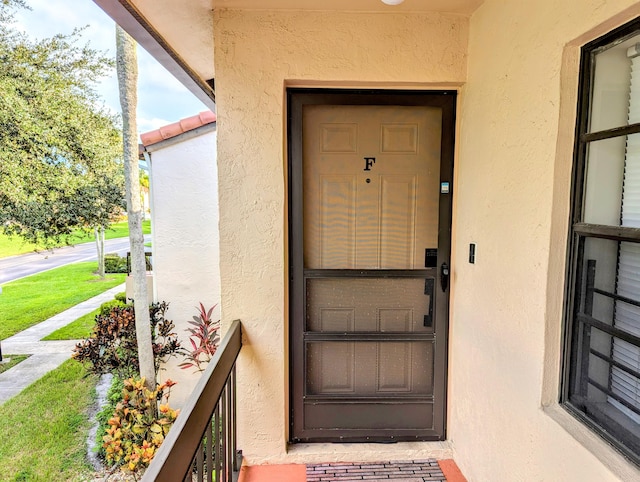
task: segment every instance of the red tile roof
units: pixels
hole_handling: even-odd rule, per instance
[[[205,125],[216,122],[216,114],[211,111],[204,111],[197,115],[185,118],[179,121],[149,132],[143,133],[140,136],[142,143],[145,147],[167,139],[175,137],[185,132],[193,130]]]

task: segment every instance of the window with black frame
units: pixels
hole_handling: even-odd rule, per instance
[[[562,401],[566,407],[615,445],[636,463],[640,463],[640,18],[586,45],[582,51],[580,87],[574,177],[567,315],[565,370]]]

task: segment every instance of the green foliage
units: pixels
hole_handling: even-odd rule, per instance
[[[121,257],[115,253],[109,253],[105,255],[105,273],[129,273],[129,266],[127,257]],[[152,252],[145,252],[145,266],[147,271],[152,271],[153,267],[151,262],[152,256]]]
[[[139,176],[140,180],[140,186],[144,188],[149,189],[150,185],[150,180],[149,176],[147,172],[143,170],[140,170]]]
[[[122,401],[118,403],[112,417],[108,420],[108,428],[103,439],[103,447],[105,451],[107,462],[120,466],[131,471],[148,466],[170,429],[178,415],[178,411],[171,409],[168,404],[170,389],[175,383],[168,380],[153,391],[148,390],[145,386],[145,380],[132,378],[124,381],[124,387],[122,391]],[[157,411],[155,405],[160,402]]]
[[[35,41],[12,27],[12,7],[21,6],[22,1],[4,0],[0,4],[0,83],[0,226],[6,234],[15,235],[39,245],[57,244],[69,237],[75,228],[89,228],[108,225],[123,208],[124,179],[122,169],[121,136],[118,119],[101,106],[94,89],[94,82],[113,68],[113,61],[87,46],[78,46],[81,31]]]
[[[25,8],[30,10],[30,7],[26,4],[25,0],[0,0],[0,22],[6,22],[11,20],[13,11],[17,8]]]
[[[111,313],[112,309],[116,307],[121,308],[126,306],[126,303],[116,299],[102,303],[99,309],[98,316],[107,316]]]
[[[90,337],[77,344],[72,357],[84,364],[90,372],[98,374],[113,373],[117,376],[124,378],[135,376],[139,374],[139,364],[134,309],[132,305],[112,306],[107,315],[97,315],[95,326]],[[176,334],[172,332],[174,325],[172,321],[165,318],[165,313],[168,307],[166,302],[150,304],[149,309],[155,367],[158,368],[161,361],[179,351],[179,344]]]
[[[186,360],[179,365],[182,369],[194,368],[198,371],[202,372],[217,350],[220,339],[219,333],[220,325],[220,319],[214,322],[211,317],[213,311],[217,305],[215,305],[207,311],[202,303],[199,303],[199,315],[193,316],[193,321],[188,321],[193,327],[186,330],[190,335],[191,350],[185,349],[181,350]]]
[[[109,253],[105,255],[105,273],[127,273],[128,271],[127,261],[126,257],[121,257],[115,253]]]
[[[114,296],[115,300],[121,301],[121,302],[125,304],[127,303],[126,292],[119,292]]]
[[[106,460],[106,455],[103,443],[104,442],[103,438],[109,427],[109,421],[114,414],[117,404],[123,401],[123,397],[124,381],[118,377],[114,376],[106,395],[106,402],[96,416],[98,423],[96,446],[96,451],[98,455],[102,460]]]

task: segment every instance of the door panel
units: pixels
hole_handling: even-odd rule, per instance
[[[425,293],[426,279],[418,278],[367,278],[342,277],[338,278],[315,278],[307,280],[306,309],[307,321],[306,332],[394,332],[399,333],[414,332],[433,333],[433,327],[424,326],[424,314],[428,313],[432,297],[432,293]]]
[[[308,375],[307,394],[314,395],[349,394],[360,397],[366,397],[398,393],[420,395],[431,395],[433,391],[433,342],[365,342],[324,341],[307,343],[307,363]]]
[[[319,199],[316,207],[318,220],[316,226],[309,226],[309,233],[308,238],[314,240],[314,245],[309,247],[308,251],[309,265],[325,268],[355,268],[356,250],[356,226],[354,214],[356,205],[356,176],[323,176],[319,179],[320,185]]]
[[[305,267],[323,269],[411,269],[423,267],[424,248],[437,248],[442,109],[437,107],[359,106],[321,106],[305,106],[303,113],[303,125],[310,126],[303,137],[304,213],[304,243]],[[369,171],[364,171],[365,157],[376,158]],[[386,124],[391,119],[403,119],[403,123]],[[355,122],[347,124],[340,122],[347,118]]]
[[[354,401],[343,402],[321,401],[305,405],[304,410],[304,416],[307,421],[306,430],[314,432],[321,432],[328,438],[337,438],[337,441],[347,441],[354,438],[358,439],[364,437],[364,441],[375,440],[400,440],[415,432],[415,427],[432,427],[434,423],[434,413],[433,404],[419,401],[388,401],[380,400],[375,403]],[[406,413],[414,413],[416,416],[406,417]],[[349,433],[349,438],[345,439],[343,433]]]
[[[416,246],[415,231],[417,195],[417,176],[407,176],[403,177],[386,175],[388,176],[380,176],[379,210],[377,222],[379,227],[378,237],[379,241],[379,259],[378,264],[379,268],[402,269],[409,269],[415,267],[415,252]]]
[[[441,193],[441,182],[451,183],[454,96],[450,93],[437,95],[347,95],[340,93],[311,95],[290,92],[290,195],[292,395],[291,441],[431,440],[444,438],[448,288],[440,288],[438,265],[449,262],[451,204],[449,191]],[[427,251],[436,262],[427,262]]]

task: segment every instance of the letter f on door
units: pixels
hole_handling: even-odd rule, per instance
[[[365,162],[365,166],[364,171],[371,171],[371,168],[376,161],[376,158],[374,157],[366,157],[364,158]]]

